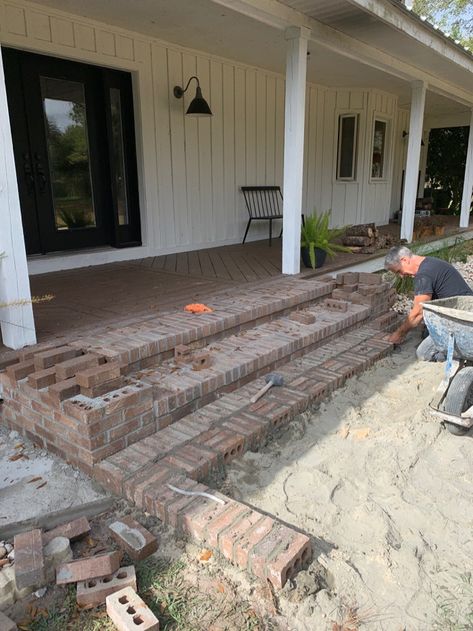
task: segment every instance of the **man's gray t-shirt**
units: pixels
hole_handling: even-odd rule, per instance
[[[451,297],[461,295],[473,295],[473,291],[466,282],[456,268],[447,262],[436,258],[427,256],[420,265],[417,273],[414,278],[414,291],[415,295],[421,295],[428,294],[432,295],[432,300]]]

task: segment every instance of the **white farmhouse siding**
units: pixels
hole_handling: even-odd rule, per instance
[[[283,184],[284,110],[284,76],[190,50],[33,4],[0,1],[0,41],[3,45],[129,71],[133,74],[138,162],[144,248],[110,252],[107,260],[186,250],[240,241],[247,217],[239,187],[243,185]],[[397,113],[397,97],[380,91],[335,89],[308,84],[307,94],[303,208],[306,213],[332,208],[332,223],[338,225],[367,221],[388,222],[390,211],[395,124]],[[359,115],[357,169],[355,182],[341,182],[336,179],[338,116],[349,111]],[[210,119],[191,119],[183,115],[192,95],[178,101],[171,93],[175,85],[183,85],[192,74],[198,74],[204,96],[209,100],[214,116]],[[374,117],[388,121],[386,179],[375,182],[370,177]],[[251,228],[249,239],[267,237],[267,225],[255,223]]]

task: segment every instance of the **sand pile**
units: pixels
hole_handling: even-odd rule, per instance
[[[467,626],[448,626],[451,618],[457,625],[473,613],[473,584],[461,595],[457,595],[472,568],[473,548],[473,442],[470,437],[453,437],[425,409],[443,375],[443,364],[416,363],[414,351],[417,338],[413,337],[401,350],[378,364],[359,378],[354,378],[317,411],[302,418],[260,454],[248,453],[230,469],[227,484],[236,496],[313,535],[316,556],[325,569],[326,580],[325,589],[307,590],[296,606],[289,587],[281,600],[282,611],[291,621],[291,629],[330,630],[348,618],[350,608],[357,609],[363,625],[342,627],[392,631],[424,631],[472,628]],[[307,581],[317,564],[308,571],[300,573],[293,586],[294,592]]]

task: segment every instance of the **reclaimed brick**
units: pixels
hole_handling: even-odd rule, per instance
[[[77,372],[76,377],[77,383],[84,388],[92,388],[119,378],[121,375],[120,365],[115,362],[113,363],[107,363],[91,367],[87,369]]]
[[[86,517],[84,516],[58,526],[42,534],[43,544],[45,545],[55,537],[66,537],[72,542],[73,542],[90,533],[90,525]]]
[[[369,273],[364,272],[360,272],[358,278],[358,282],[361,284],[374,285],[381,284],[383,279],[381,274]]]
[[[112,574],[118,570],[121,559],[121,553],[117,551],[99,555],[93,557],[80,559],[69,563],[63,564],[57,568],[56,579],[57,584],[65,584],[87,580],[99,577],[108,576]]]
[[[17,589],[23,589],[29,587],[41,587],[44,583],[46,579],[43,552],[43,546],[41,530],[37,529],[31,531],[19,534],[14,536],[15,562],[15,578]]]
[[[109,525],[109,529],[113,538],[127,553],[130,558],[135,561],[141,560],[151,555],[157,550],[158,546],[157,538],[135,520],[128,516],[124,516],[114,521]]]
[[[58,381],[68,379],[75,376],[77,373],[97,366],[104,361],[103,357],[88,352],[87,354],[73,358],[63,362],[56,364],[56,372]]]
[[[289,316],[290,321],[291,320],[305,325],[309,325],[315,323],[317,317],[312,313],[301,311],[296,311]]]
[[[195,354],[192,361],[192,370],[197,371],[203,370],[209,368],[212,363],[212,358],[209,352],[202,352],[204,353]]]
[[[6,369],[6,372],[9,378],[14,382],[24,379],[30,374],[35,371],[35,365],[33,360],[29,359],[20,362],[9,365]]]
[[[215,428],[201,433],[195,442],[203,445],[221,455],[225,464],[236,458],[241,457],[244,452],[245,439],[243,435],[234,432],[228,429],[220,428]]]
[[[96,578],[85,581],[81,581],[77,583],[77,593],[76,598],[77,604],[81,607],[96,607],[105,603],[107,596],[121,590],[126,587],[129,587],[136,591],[137,587],[135,570],[134,566],[126,566],[120,568],[110,576],[100,578]]]
[[[108,615],[119,631],[131,631],[138,628],[143,631],[159,631],[159,621],[132,588],[128,587],[106,596],[106,609]]]
[[[38,353],[35,353],[33,357],[36,370],[42,370],[81,355],[81,351],[80,349],[67,346],[62,346],[42,351]]]
[[[28,385],[36,389],[42,389],[54,384],[56,381],[56,372],[55,367],[51,367],[53,368],[49,368],[31,373],[28,377]]]
[[[74,377],[58,382],[50,386],[47,391],[46,400],[50,401],[53,405],[58,406],[65,400],[74,397],[80,393],[80,389]]]

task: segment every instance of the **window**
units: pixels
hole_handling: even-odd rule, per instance
[[[372,159],[371,176],[372,178],[381,179],[384,177],[385,169],[386,135],[387,131],[387,121],[375,120],[374,129],[373,142]]]
[[[357,130],[358,122],[358,116],[351,114],[339,115],[338,137],[337,180],[355,180],[356,158]]]

